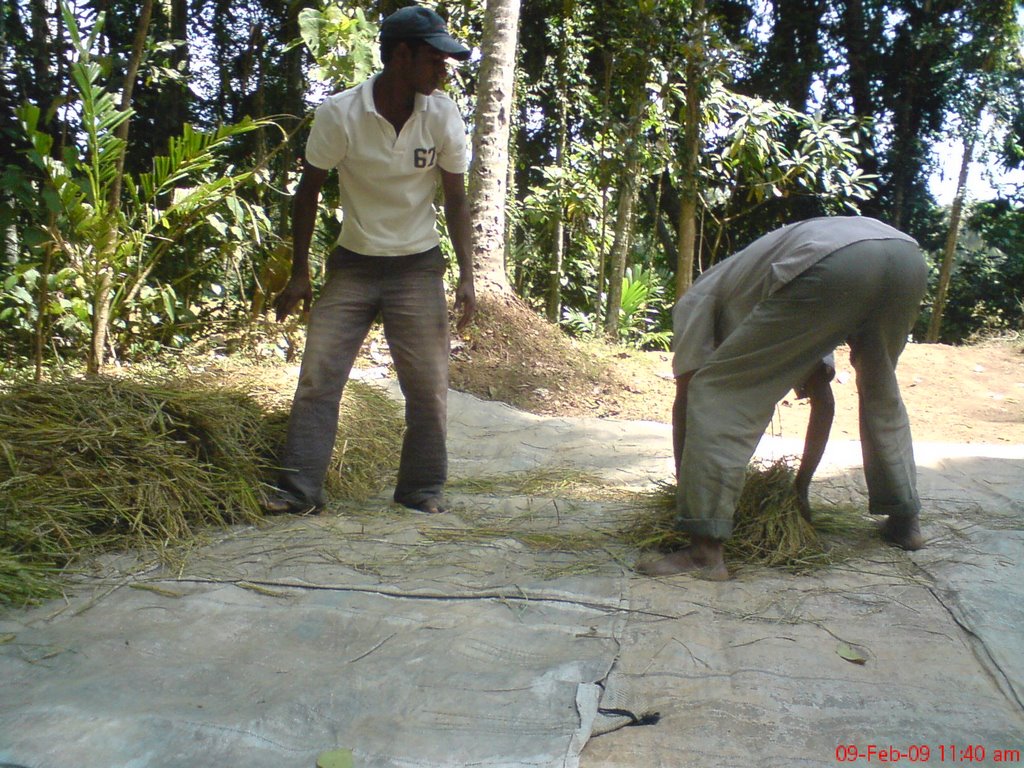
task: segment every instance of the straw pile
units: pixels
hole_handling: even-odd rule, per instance
[[[100,377],[92,379],[16,385],[0,395],[0,602],[21,603],[46,594],[52,575],[78,556],[112,549],[165,547],[189,541],[206,528],[260,521],[260,487],[272,472],[272,456],[282,440],[287,414],[279,411],[268,413],[242,388],[201,386],[192,381],[135,381]],[[396,462],[401,426],[396,406],[381,392],[356,384],[346,393],[342,424],[328,487],[334,494],[351,498],[372,494]]]
[[[800,513],[793,485],[795,478],[795,459],[781,459],[774,462],[755,462],[750,465],[735,513],[733,535],[726,542],[726,556],[732,562],[779,567],[797,571],[834,562],[835,549],[828,546],[820,534],[849,535],[865,529],[865,523],[857,517],[816,513],[814,526],[806,521]],[[622,531],[622,536],[629,544],[643,550],[674,550],[688,543],[687,536],[675,529],[676,503],[676,484],[664,484],[641,501],[642,513]]]

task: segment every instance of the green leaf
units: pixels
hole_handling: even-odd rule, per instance
[[[163,288],[161,295],[166,313],[169,319],[172,323],[176,321],[175,310],[176,295],[172,287],[168,285]]]
[[[316,768],[354,768],[355,763],[351,750],[347,749],[336,749],[321,753],[317,758]]]
[[[835,652],[845,660],[858,665],[865,665],[867,662],[867,657],[861,653],[853,646],[846,643],[840,643]]]
[[[22,286],[16,285],[9,291],[9,295],[21,303],[30,305],[34,304],[34,300],[31,294]]]
[[[40,272],[35,267],[31,267],[21,272],[22,279],[27,288],[35,288],[36,285],[40,276]]]
[[[16,113],[22,124],[23,130],[28,134],[32,134],[36,132],[41,111],[39,107],[30,103],[26,103],[17,109]]]
[[[236,197],[230,195],[225,201],[228,208],[234,217],[235,222],[239,224],[243,222],[245,217],[244,214],[243,209]]]
[[[84,323],[89,321],[91,317],[91,305],[81,299],[76,299],[72,308],[73,313],[77,319]]]
[[[227,232],[227,226],[216,214],[211,214],[206,217],[208,224],[212,227],[222,236],[226,236]]]
[[[301,38],[315,57],[320,55],[322,49],[321,38],[321,31],[325,25],[326,21],[320,11],[312,8],[306,8],[300,12],[298,21]]]
[[[53,276],[55,285],[59,285],[72,280],[77,276],[78,271],[71,267],[64,267],[56,272]]]
[[[63,206],[62,199],[58,192],[52,187],[48,185],[42,191],[43,199],[49,212],[54,213],[61,213]]]

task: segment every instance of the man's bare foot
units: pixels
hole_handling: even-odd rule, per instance
[[[322,507],[316,504],[302,503],[283,498],[279,496],[270,496],[265,498],[261,502],[261,507],[264,513],[268,515],[274,515],[291,514],[299,516],[303,516],[322,512]]]
[[[683,574],[687,574],[713,581],[724,581],[730,578],[724,562],[716,565],[701,565],[694,561],[689,552],[689,547],[656,559],[640,561],[635,568],[641,574],[651,576],[669,576]]]
[[[918,517],[897,517],[890,515],[880,527],[881,536],[886,541],[905,550],[912,551],[921,549],[924,545],[923,537],[920,530]]]
[[[687,573],[709,580],[722,581],[730,579],[724,562],[721,541],[694,536],[693,544],[670,554],[658,558],[642,560],[636,567],[637,572],[651,576],[668,576]]]
[[[430,514],[440,514],[447,511],[440,498],[434,497],[430,497],[421,501],[413,503],[406,503],[402,502],[405,507]]]

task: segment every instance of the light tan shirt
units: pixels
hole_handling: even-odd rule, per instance
[[[818,262],[840,249],[858,242],[873,240],[896,239],[917,244],[913,238],[873,218],[852,216],[816,218],[784,226],[761,237],[745,248],[704,272],[673,308],[673,371],[676,376],[699,369],[722,342],[763,299],[771,295]]]

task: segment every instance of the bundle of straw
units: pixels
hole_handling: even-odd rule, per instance
[[[746,478],[735,512],[733,534],[725,548],[735,559],[754,564],[795,567],[817,559],[826,552],[824,545],[812,525],[801,515],[794,486],[795,470],[790,460],[782,459],[772,463],[756,463],[748,467]]]
[[[287,413],[267,413],[241,388],[202,386],[193,381],[130,380],[99,377],[17,385],[0,395],[0,581],[0,602],[24,602],[25,593],[40,593],[33,585],[77,556],[109,549],[160,548],[190,540],[207,527],[259,521],[261,485],[273,471],[273,457],[282,440]],[[353,385],[346,398],[329,489],[349,498],[367,495],[378,487],[397,456],[402,424],[395,405],[379,390]]]
[[[793,484],[795,479],[794,459],[783,458],[774,462],[754,462],[748,468],[744,486],[735,510],[733,534],[726,542],[726,555],[735,562],[800,569],[827,562],[826,546],[813,526],[801,516]],[[676,485],[665,483],[641,501],[642,514],[621,531],[622,538],[629,544],[642,550],[674,550],[688,543],[688,537],[676,528]]]

